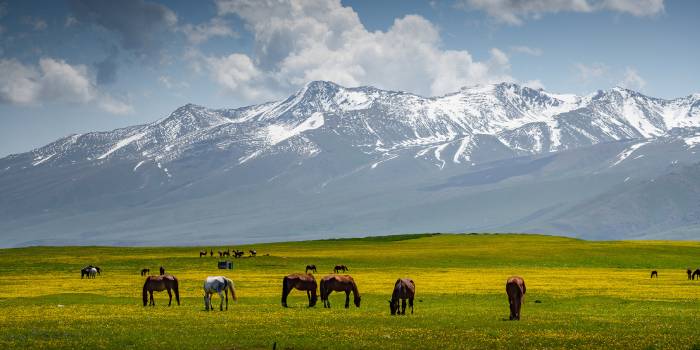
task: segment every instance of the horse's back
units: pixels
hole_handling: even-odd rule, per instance
[[[508,279],[506,285],[506,289],[508,293],[510,293],[517,292],[524,295],[526,290],[525,283],[522,277],[517,276],[513,276],[509,278]]]

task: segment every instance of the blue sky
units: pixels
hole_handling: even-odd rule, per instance
[[[0,1],[0,156],[27,151],[69,134],[105,130],[153,121],[190,102],[211,107],[236,107],[285,97],[310,80],[330,80],[346,86],[371,85],[386,89],[403,90],[428,96],[444,94],[472,84],[512,81],[550,91],[584,94],[621,85],[655,97],[674,98],[700,91],[700,47],[697,36],[700,31],[700,1],[628,0],[537,0],[361,1],[231,0],[155,2],[143,0],[99,1],[73,0],[69,1]]]

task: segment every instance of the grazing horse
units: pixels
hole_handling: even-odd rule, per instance
[[[171,290],[175,293],[177,304],[180,306],[178,281],[176,277],[171,275],[163,275],[159,276],[148,276],[145,281],[143,288],[143,305],[146,306],[148,305],[155,306],[153,294],[154,291],[162,291],[167,290],[169,297],[169,301],[168,306],[171,306],[172,298]],[[150,294],[150,304],[148,297]]]
[[[201,250],[199,253],[199,257],[202,258],[200,257],[205,256],[206,258],[207,252],[206,250]]]
[[[227,250],[222,252],[222,257],[225,256],[229,256],[230,258],[230,248],[228,249]]]
[[[526,287],[524,281],[521,277],[514,276],[507,279],[506,290],[508,296],[510,308],[510,320],[520,320],[520,313],[522,305],[526,291]]]
[[[695,280],[697,276],[700,280],[700,268],[696,269],[692,274],[692,280]]]
[[[306,271],[304,272],[308,273],[308,271],[313,271],[311,272],[317,273],[317,270],[316,265],[312,264],[311,265],[307,265],[306,267]]]
[[[209,253],[210,255],[210,257],[213,257],[213,251],[211,248]]]
[[[162,265],[159,269],[160,275],[165,275],[165,270]]]
[[[150,269],[146,268],[142,269],[140,273],[141,273],[141,276],[146,276],[149,272],[150,274]]]
[[[653,278],[656,277],[658,280],[658,272],[656,270],[652,270],[654,271],[651,271],[651,277],[649,278]]]
[[[292,290],[295,289],[307,292],[307,296],[309,303],[309,307],[314,307],[318,299],[317,292],[317,283],[312,274],[303,274],[299,273],[297,274],[292,274],[288,275],[283,278],[283,283],[281,303],[282,307],[287,307],[287,297]]]
[[[352,291],[354,298],[354,303],[356,307],[360,307],[361,298],[354,279],[348,275],[329,275],[322,278],[320,284],[321,299],[324,304],[324,308],[330,308],[329,295],[334,291],[340,292],[344,291],[346,294],[345,308],[349,308],[349,295]]]
[[[252,257],[256,257],[257,251],[253,249],[254,250],[249,250],[250,256]]]
[[[233,301],[237,300],[234,287],[232,280],[224,276],[219,276],[211,277],[211,276],[206,278],[203,288],[204,288],[204,297],[205,309],[208,311],[213,309],[211,302],[211,298],[214,293],[218,293],[221,300],[220,307],[220,311],[223,311],[224,296],[226,303],[226,311],[228,308],[228,291],[230,291]]]
[[[84,277],[89,279],[91,278],[95,278],[97,271],[94,267],[90,265],[81,269],[81,279],[85,278]]]
[[[244,251],[242,251],[234,250],[234,256],[235,258],[239,258],[243,256],[244,255]]]
[[[413,314],[413,304],[415,293],[415,284],[413,280],[409,278],[401,278],[396,281],[392,295],[392,297],[389,301],[391,315],[396,315],[397,313],[401,315],[405,315],[406,305],[407,307],[406,299],[408,299],[408,303],[411,309],[411,314]],[[401,310],[399,310],[399,298],[402,301]]]
[[[334,268],[334,273],[338,273],[342,271],[343,272],[348,272],[349,270],[346,265],[336,265]]]
[[[689,268],[687,268],[687,272],[686,270],[687,274],[688,280],[691,280],[692,278],[692,270]]]

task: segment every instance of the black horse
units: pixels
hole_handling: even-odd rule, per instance
[[[696,269],[692,274],[692,280],[695,280],[696,278],[696,277],[700,279],[700,268]]]
[[[149,268],[146,268],[142,269],[140,273],[141,273],[141,276],[146,276],[149,272],[150,274],[150,270]]]
[[[687,272],[686,270],[687,274],[688,280],[691,280],[692,278],[692,270],[689,268],[687,268]]]
[[[656,277],[658,280],[658,272],[656,270],[652,270],[654,271],[651,271],[651,278],[652,278]]]
[[[308,273],[308,271],[313,271],[311,272],[317,273],[317,270],[316,265],[312,264],[311,265],[307,265],[306,267],[306,271],[304,272]]]

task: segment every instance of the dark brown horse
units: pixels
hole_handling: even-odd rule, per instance
[[[334,268],[334,273],[345,272],[349,271],[349,270],[346,265],[336,265]]]
[[[506,291],[508,296],[510,308],[510,320],[520,320],[521,311],[521,307],[523,302],[526,291],[526,287],[523,278],[516,276],[508,278],[506,285]]]
[[[161,275],[165,275],[165,270],[163,266],[160,266],[159,270],[160,274]]]
[[[345,308],[349,308],[349,295],[352,291],[354,298],[354,303],[356,307],[360,307],[361,298],[354,279],[348,275],[329,275],[322,278],[320,285],[321,300],[323,301],[325,308],[330,308],[330,303],[328,299],[329,295],[334,291],[341,292],[345,292],[346,294]]]
[[[237,258],[241,258],[244,254],[244,252],[242,251],[234,250],[234,257]]]
[[[282,307],[287,307],[287,297],[292,290],[295,289],[307,292],[307,296],[309,303],[309,307],[315,306],[318,298],[317,292],[318,286],[314,277],[310,274],[303,274],[300,273],[296,274],[292,274],[288,275],[283,278],[283,285],[281,303]]]
[[[652,278],[656,277],[658,280],[658,272],[656,270],[652,270],[654,271],[651,271],[651,278]]]
[[[688,280],[691,280],[692,278],[692,270],[689,268],[687,268],[687,272],[686,270],[687,274]]]
[[[140,273],[141,273],[141,276],[146,276],[149,272],[150,274],[150,269],[146,268],[142,269]]]
[[[699,279],[700,277],[700,268],[696,269],[692,274],[692,280],[695,280],[697,276]]]
[[[389,301],[391,315],[396,315],[397,313],[401,315],[405,315],[406,305],[407,307],[406,299],[408,299],[408,303],[411,309],[411,314],[413,314],[413,304],[415,293],[415,284],[413,280],[409,278],[401,278],[396,281],[392,295],[392,297]],[[402,301],[401,310],[399,310],[399,298]]]
[[[179,294],[178,281],[176,277],[171,275],[163,275],[159,276],[149,276],[147,277],[143,287],[143,305],[146,306],[148,305],[155,306],[153,294],[154,291],[162,291],[167,290],[169,297],[169,301],[168,306],[171,306],[172,299],[172,295],[171,291],[175,293],[177,303],[180,305]],[[148,297],[150,294],[150,304]]]
[[[199,257],[201,258],[202,256],[206,257],[207,253],[207,251],[205,250],[201,250],[199,253]]]
[[[256,257],[257,253],[257,251],[253,249],[254,250],[249,250],[250,256],[252,257]]]
[[[209,253],[210,255],[210,257],[213,257],[214,252],[213,251],[211,248]]]
[[[317,270],[316,265],[312,264],[311,265],[307,265],[306,267],[306,271],[304,272],[308,273],[308,271],[313,271],[311,272],[317,273]]]

